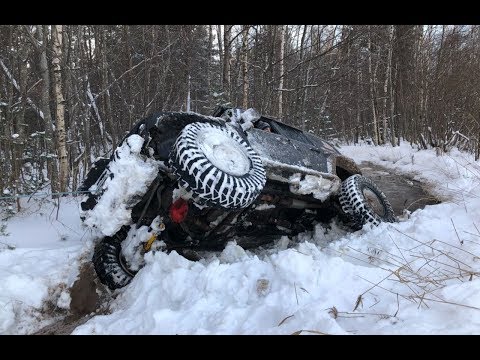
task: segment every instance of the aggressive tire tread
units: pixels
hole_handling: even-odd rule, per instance
[[[170,164],[180,184],[188,191],[192,191],[198,202],[209,206],[229,209],[244,208],[249,206],[261,192],[266,182],[266,174],[260,158],[247,142],[235,131],[227,127],[209,123],[193,123],[186,126],[179,135],[170,154]],[[231,137],[247,156],[250,162],[250,169],[246,174],[238,176],[223,171],[212,164],[200,148],[198,134],[205,129],[216,129],[218,134]]]
[[[100,281],[110,289],[113,290],[126,286],[132,279],[135,273],[127,271],[123,266],[120,259],[121,253],[121,244],[127,235],[127,231],[123,228],[112,237],[105,237],[99,242],[95,248],[92,261],[96,272]]]
[[[348,222],[353,229],[357,230],[367,223],[377,226],[382,222],[395,222],[395,215],[392,207],[385,195],[372,180],[363,176],[356,174],[343,181],[339,197],[339,201],[344,214],[344,221]],[[365,188],[376,196],[379,203],[382,207],[383,211],[382,215],[378,214],[368,202],[364,195]]]

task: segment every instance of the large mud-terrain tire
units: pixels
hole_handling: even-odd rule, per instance
[[[128,231],[124,228],[123,228],[112,237],[106,236],[99,242],[95,248],[92,261],[98,277],[102,283],[112,290],[114,290],[126,286],[132,279],[135,276],[136,272],[132,271],[126,266],[126,262],[121,255],[121,243],[126,238]]]
[[[260,158],[245,139],[240,136],[235,129],[223,125],[196,122],[188,125],[182,130],[175,143],[170,154],[170,164],[181,186],[193,192],[196,201],[209,206],[230,209],[243,208],[247,207],[255,200],[262,190],[266,182],[266,173]]]
[[[372,180],[363,176],[357,174],[347,178],[342,182],[342,186],[340,191],[339,200],[346,219],[352,229],[357,230],[367,223],[377,226],[382,222],[395,222],[395,216],[391,205],[385,195]]]

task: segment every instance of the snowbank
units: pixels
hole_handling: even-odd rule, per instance
[[[468,155],[455,151],[438,158],[434,151],[418,151],[404,144],[399,147],[344,146],[342,152],[358,161],[369,161],[393,170],[409,174],[431,186],[436,195],[446,200],[441,204],[428,206],[411,214],[400,222],[348,233],[332,222],[330,230],[319,226],[311,233],[305,233],[292,240],[282,236],[272,247],[247,252],[232,241],[222,252],[206,253],[203,260],[193,263],[174,252],[167,254],[160,252],[146,254],[146,264],[127,287],[118,290],[118,296],[111,302],[111,314],[96,316],[74,330],[73,334],[278,334],[307,333],[356,334],[479,334],[480,327],[480,200],[476,193],[480,184],[480,165]],[[60,214],[73,219],[65,223],[76,232],[57,226],[58,233],[50,229],[51,220],[31,214],[9,220],[7,230],[11,235],[0,237],[2,243],[15,243],[16,250],[0,249],[0,333],[29,333],[41,324],[38,310],[47,299],[65,305],[66,295],[50,295],[62,284],[71,285],[81,261],[88,261],[83,243],[94,240],[94,233],[83,236],[75,208],[64,206]],[[39,237],[38,247],[34,249],[33,237]],[[66,242],[59,240],[68,234]]]

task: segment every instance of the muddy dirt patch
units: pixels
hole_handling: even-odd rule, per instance
[[[363,175],[372,179],[385,194],[390,202],[396,215],[398,216],[403,214],[404,209],[408,210],[412,212],[418,209],[422,209],[427,205],[433,205],[441,202],[432,195],[428,193],[428,189],[423,184],[404,175],[399,175],[388,169],[369,162],[362,162],[360,165]]]
[[[106,313],[106,307],[107,301],[104,286],[98,283],[91,261],[82,265],[78,279],[74,283],[70,290],[70,294],[71,300],[69,313],[66,317],[47,326],[34,333],[34,335],[69,335],[76,327],[81,325],[87,321],[92,317],[99,314]]]

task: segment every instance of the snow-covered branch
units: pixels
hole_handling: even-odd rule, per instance
[[[0,60],[0,65],[5,74],[10,81],[14,87],[20,94],[22,93],[20,88],[16,80],[11,73],[1,58]],[[44,119],[44,117],[43,113],[33,102],[28,96],[26,99],[27,102],[38,115],[43,119]]]

